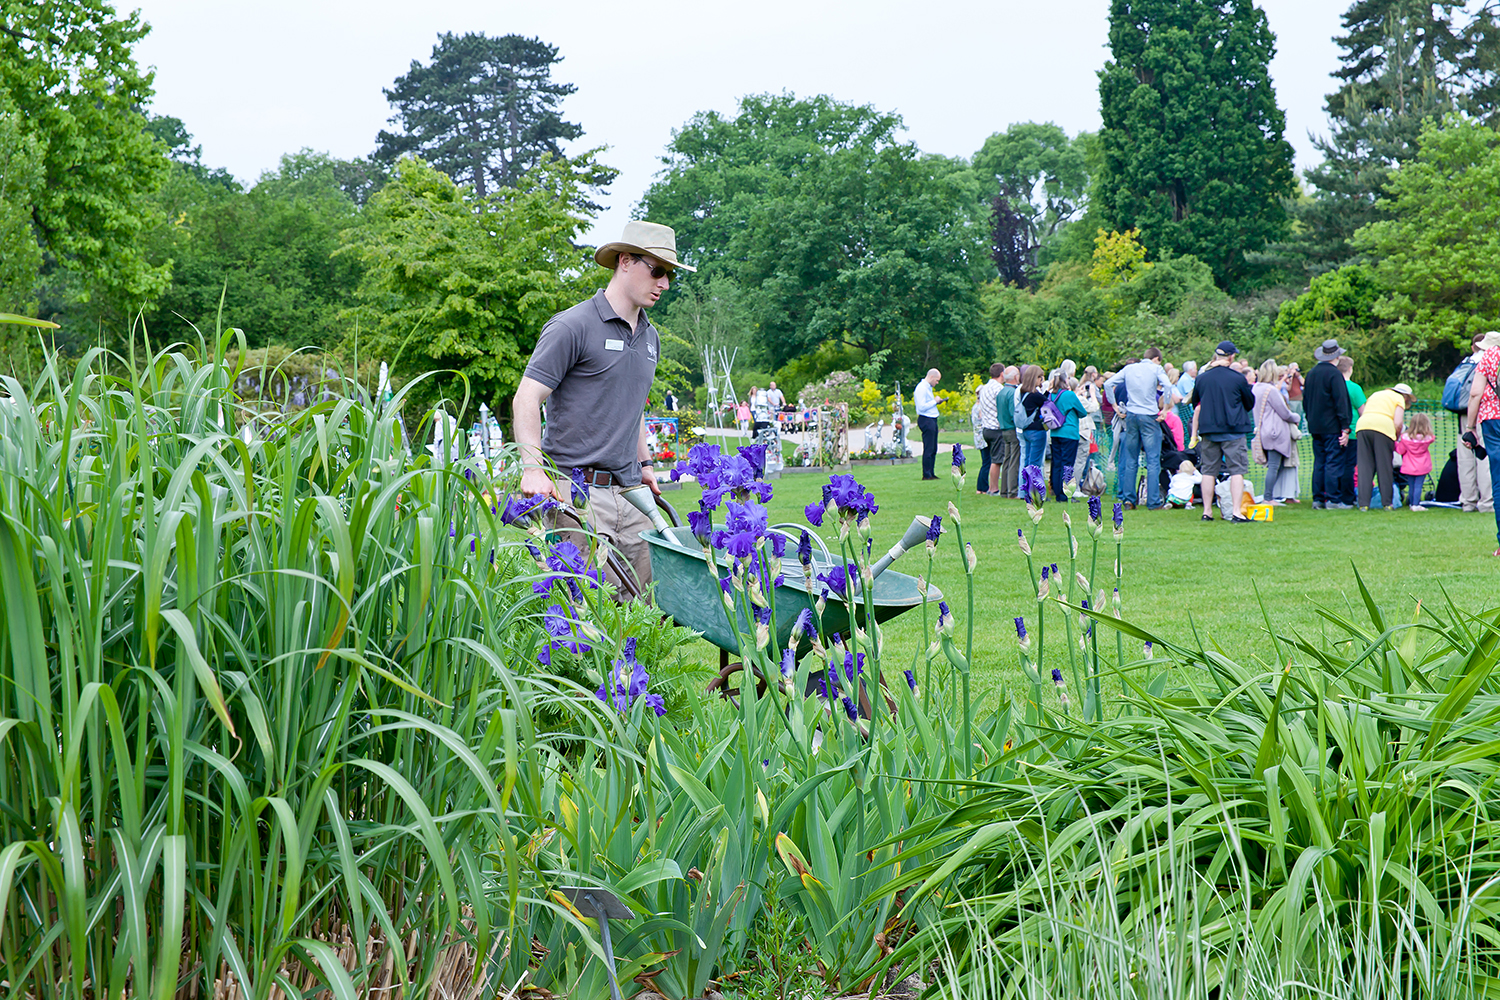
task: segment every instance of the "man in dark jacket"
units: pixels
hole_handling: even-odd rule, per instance
[[[1239,513],[1239,501],[1243,491],[1244,477],[1248,470],[1248,435],[1254,429],[1250,414],[1254,407],[1254,395],[1244,375],[1230,367],[1238,352],[1231,341],[1223,341],[1216,350],[1214,361],[1198,375],[1189,404],[1197,410],[1199,470],[1202,476],[1203,520],[1211,522],[1216,480],[1221,474],[1229,477],[1231,513],[1227,519],[1234,523],[1246,523],[1249,519]]]
[[[1339,481],[1344,472],[1345,449],[1352,412],[1351,400],[1343,376],[1333,362],[1345,353],[1335,339],[1329,339],[1314,351],[1315,366],[1306,374],[1303,390],[1303,404],[1309,432],[1313,441],[1312,505],[1314,509],[1347,508],[1351,505],[1339,501]]]

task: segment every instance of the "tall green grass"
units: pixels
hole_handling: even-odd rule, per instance
[[[1118,674],[1127,695],[1098,723],[1059,714],[1033,729],[995,778],[948,813],[908,830],[910,848],[942,859],[903,873],[878,891],[911,891],[928,908],[923,930],[902,952],[942,964],[945,996],[1022,998],[1064,996],[1168,998],[1485,997],[1500,995],[1500,838],[1493,807],[1500,752],[1500,611],[1469,616],[1453,608],[1396,623],[1367,598],[1365,621],[1323,611],[1339,638],[1332,643],[1272,635],[1267,662],[1249,668],[1198,646],[1169,646],[1171,667],[1149,660]],[[1108,615],[1093,615],[1138,641],[1162,641]]]
[[[512,912],[533,883],[507,817],[515,760],[515,714],[494,669],[508,657],[501,641],[478,647],[473,637],[502,637],[525,603],[499,599],[529,560],[500,538],[474,483],[456,473],[408,465],[396,420],[400,400],[382,412],[356,387],[287,419],[240,407],[231,389],[237,373],[222,362],[228,337],[201,359],[171,347],[131,365],[91,351],[68,374],[53,360],[33,386],[5,378],[0,414],[0,829],[0,955],[8,996],[171,996],[195,983],[200,996],[232,981],[253,998],[316,980],[344,998],[379,981],[425,990],[451,947],[486,957],[512,943],[484,899],[507,896]],[[353,976],[334,951],[341,943],[352,956]]]

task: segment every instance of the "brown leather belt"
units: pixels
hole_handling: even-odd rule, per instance
[[[591,469],[583,469],[582,480],[591,487],[611,487],[622,485],[617,477],[606,471]]]

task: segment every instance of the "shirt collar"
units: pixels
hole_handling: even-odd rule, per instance
[[[628,328],[630,324],[616,312],[606,297],[604,289],[599,289],[591,299],[595,306],[601,319],[605,322],[619,322],[625,324]],[[643,310],[638,310],[640,314],[640,319],[636,326],[630,331],[632,336],[652,327]]]

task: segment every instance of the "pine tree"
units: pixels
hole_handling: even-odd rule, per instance
[[[1222,288],[1241,286],[1254,276],[1245,251],[1257,251],[1286,233],[1287,219],[1283,199],[1293,191],[1292,150],[1284,138],[1284,114],[1277,104],[1267,70],[1275,40],[1264,13],[1249,0],[1111,0],[1110,39],[1113,58],[1100,73],[1102,170],[1092,198],[1106,226],[1121,231],[1137,227],[1152,256],[1194,254],[1210,266]]]
[[[1341,67],[1332,74],[1340,83],[1325,105],[1332,126],[1328,137],[1314,140],[1325,161],[1305,175],[1317,193],[1293,206],[1299,236],[1279,249],[1313,275],[1353,262],[1356,255],[1349,241],[1358,229],[1385,216],[1377,201],[1388,194],[1391,171],[1415,157],[1423,123],[1460,109],[1483,119],[1495,114],[1496,66],[1500,59],[1500,35],[1492,6],[1469,13],[1463,0],[1356,0],[1341,19],[1346,33],[1335,40],[1343,51]]]
[[[396,112],[390,120],[400,131],[380,131],[374,159],[390,164],[406,153],[419,155],[457,182],[470,184],[480,199],[499,187],[512,187],[545,156],[565,160],[561,144],[584,135],[582,127],[561,118],[560,103],[576,86],[552,81],[551,68],[561,60],[557,48],[541,40],[512,34],[494,38],[478,33],[440,35],[428,66],[413,60],[409,71],[384,91]],[[594,163],[588,154],[574,161],[583,183],[596,189],[609,185],[617,171]]]

